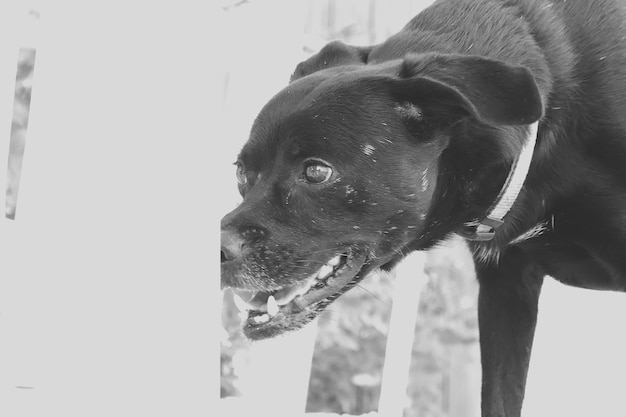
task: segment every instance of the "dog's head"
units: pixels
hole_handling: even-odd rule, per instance
[[[343,54],[348,50],[335,43],[336,56],[326,51],[299,66],[291,83],[267,103],[255,121],[249,139],[237,159],[237,177],[243,202],[222,220],[222,286],[233,288],[248,303],[249,315],[244,324],[244,333],[253,340],[270,337],[304,325],[374,268],[390,268],[411,250],[428,247],[465,222],[484,214],[505,178],[507,169],[489,171],[490,167],[504,167],[517,155],[524,139],[524,126],[537,120],[542,114],[541,99],[530,71],[484,58],[455,55],[414,55],[401,60],[365,65],[360,62],[361,52]]]

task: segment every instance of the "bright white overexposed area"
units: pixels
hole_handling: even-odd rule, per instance
[[[540,417],[548,415],[620,417],[626,415],[626,403],[623,396],[626,371],[626,328],[623,323],[626,312],[626,294],[613,292],[597,291],[568,287],[550,278],[546,278],[540,298],[538,323],[528,379],[528,384],[523,416]]]
[[[36,55],[29,122],[15,220],[0,218],[0,416],[211,416],[218,390],[217,328],[219,271],[211,260],[217,248],[214,172],[216,91],[213,46],[214,8],[205,1],[153,2],[131,0],[106,2],[78,1],[3,1],[0,7],[0,170],[5,178],[18,50],[32,38],[22,37],[29,14],[37,13]],[[4,180],[0,201],[4,202]]]

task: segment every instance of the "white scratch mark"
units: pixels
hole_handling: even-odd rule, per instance
[[[428,173],[428,169],[425,169],[422,174],[421,184],[421,188],[422,192],[424,192],[428,189],[429,185]]]
[[[365,155],[370,156],[374,153],[375,149],[375,147],[370,144],[366,144],[362,146],[362,151]]]

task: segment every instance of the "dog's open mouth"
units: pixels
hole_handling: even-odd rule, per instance
[[[300,328],[311,320],[325,307],[358,282],[362,277],[361,271],[366,263],[366,257],[355,255],[350,252],[334,256],[307,278],[300,282],[269,292],[233,289],[235,301],[243,319],[243,331],[249,339],[261,339],[275,336],[289,330]]]

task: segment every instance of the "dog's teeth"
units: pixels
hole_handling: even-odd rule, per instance
[[[333,266],[333,267],[339,264],[340,262],[341,256],[339,255],[327,262],[327,265]]]
[[[296,297],[301,296],[307,293],[312,287],[312,286],[315,282],[314,278],[313,280],[307,281],[305,285],[299,288],[294,294],[292,298],[292,299]]]
[[[301,283],[296,286],[291,287],[287,289],[280,290],[275,293],[275,298],[278,305],[281,306],[288,304],[298,295],[302,295],[309,291],[313,282],[315,282],[315,275],[307,280]]]
[[[332,273],[333,269],[333,267],[327,264],[321,267],[318,272],[317,278],[319,279],[323,279],[325,278]]]
[[[288,292],[279,296],[278,300],[276,300],[278,305],[285,305],[289,303],[292,299],[295,293],[293,292]]]
[[[261,314],[263,315],[255,316],[252,318],[255,323],[258,324],[263,324],[269,322],[270,318],[271,317],[267,314]]]
[[[277,302],[274,296],[273,297],[272,295],[268,297],[267,304],[267,310],[268,314],[272,317],[276,315],[279,311],[279,307]]]
[[[244,313],[250,310],[251,309],[249,305],[238,295],[237,294],[233,294],[233,300],[239,312]]]

